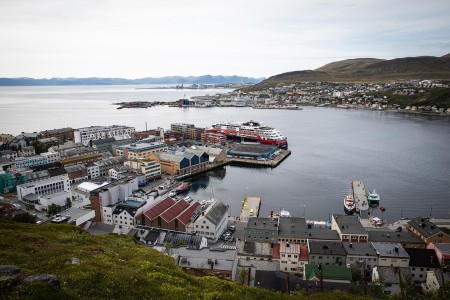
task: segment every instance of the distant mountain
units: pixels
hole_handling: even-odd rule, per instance
[[[315,82],[319,81],[340,82],[382,82],[394,80],[409,79],[450,79],[450,54],[440,57],[429,56],[400,58],[389,60],[370,58],[364,58],[344,60],[330,63],[315,70],[294,71],[273,76],[250,88],[253,90],[258,90],[270,87],[280,86],[309,81]]]
[[[21,77],[23,78],[0,78],[0,86],[60,86],[83,85],[121,85],[144,84],[213,84],[258,83],[266,78],[257,78],[237,76],[225,76],[219,75],[217,76],[207,75],[201,76],[190,76],[186,77],[180,76],[171,76],[155,78],[151,77],[136,79],[110,78],[99,78],[95,77],[89,78],[60,78],[40,79]]]

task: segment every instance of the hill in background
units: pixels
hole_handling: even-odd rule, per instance
[[[211,75],[205,75],[201,76],[171,76],[154,78],[150,77],[135,79],[113,78],[99,78],[95,77],[91,78],[58,78],[40,79],[21,77],[23,78],[0,78],[0,86],[60,86],[83,85],[126,85],[149,84],[227,84],[250,83],[256,83],[261,82],[265,78],[257,78],[237,76],[225,76],[219,75],[215,76]]]
[[[294,71],[273,76],[252,87],[251,90],[260,90],[272,87],[287,85],[300,82],[316,82],[320,81],[335,82],[385,82],[395,80],[428,79],[439,79],[450,80],[450,54],[441,57],[425,56],[400,58],[389,60],[370,58],[364,58],[344,60],[330,63],[315,70]]]

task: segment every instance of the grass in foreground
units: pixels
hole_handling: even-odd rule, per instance
[[[36,225],[7,222],[0,222],[0,265],[15,265],[19,267],[23,276],[35,274],[52,274],[57,276],[61,282],[61,288],[55,291],[44,285],[21,285],[11,290],[0,291],[0,298],[13,299],[288,299],[305,299],[303,295],[285,295],[261,289],[248,287],[211,277],[194,277],[187,274],[173,262],[171,258],[150,248],[136,244],[132,238],[112,235],[98,237],[90,235],[77,227],[66,225]],[[355,297],[341,292],[334,292],[309,296],[308,299],[355,299]],[[71,258],[80,258],[81,264],[71,264]]]

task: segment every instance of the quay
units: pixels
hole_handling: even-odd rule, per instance
[[[351,184],[352,185],[353,195],[356,207],[356,212],[360,214],[361,218],[363,218],[368,219],[369,215],[368,212],[369,208],[366,190],[365,189],[364,183],[361,181],[354,180]]]
[[[261,199],[260,197],[246,196],[244,200],[243,201],[242,207],[240,215],[240,221],[247,221],[251,217],[258,217],[261,204]]]

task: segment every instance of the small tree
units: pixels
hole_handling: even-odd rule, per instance
[[[52,216],[59,213],[60,211],[61,213],[61,206],[53,203],[54,204],[51,204],[48,208],[48,215]]]
[[[238,277],[240,283],[243,284],[247,285],[249,284],[248,280],[249,272],[248,268],[242,267],[241,266]]]
[[[172,249],[173,247],[172,243],[168,243],[168,242],[164,244],[165,249],[164,252],[169,255],[173,254],[172,253]]]
[[[372,280],[372,284],[370,288],[369,293],[372,297],[377,297],[375,298],[382,297],[384,294],[384,280],[380,275],[380,277],[374,280]]]
[[[69,197],[66,199],[65,206],[68,208],[72,207],[72,202],[70,198]]]
[[[29,213],[27,212],[23,213],[16,214],[13,218],[13,221],[24,223],[36,223],[37,218]]]
[[[361,269],[356,265],[351,265],[350,267],[352,278],[352,282],[358,282],[360,280],[361,276]]]

